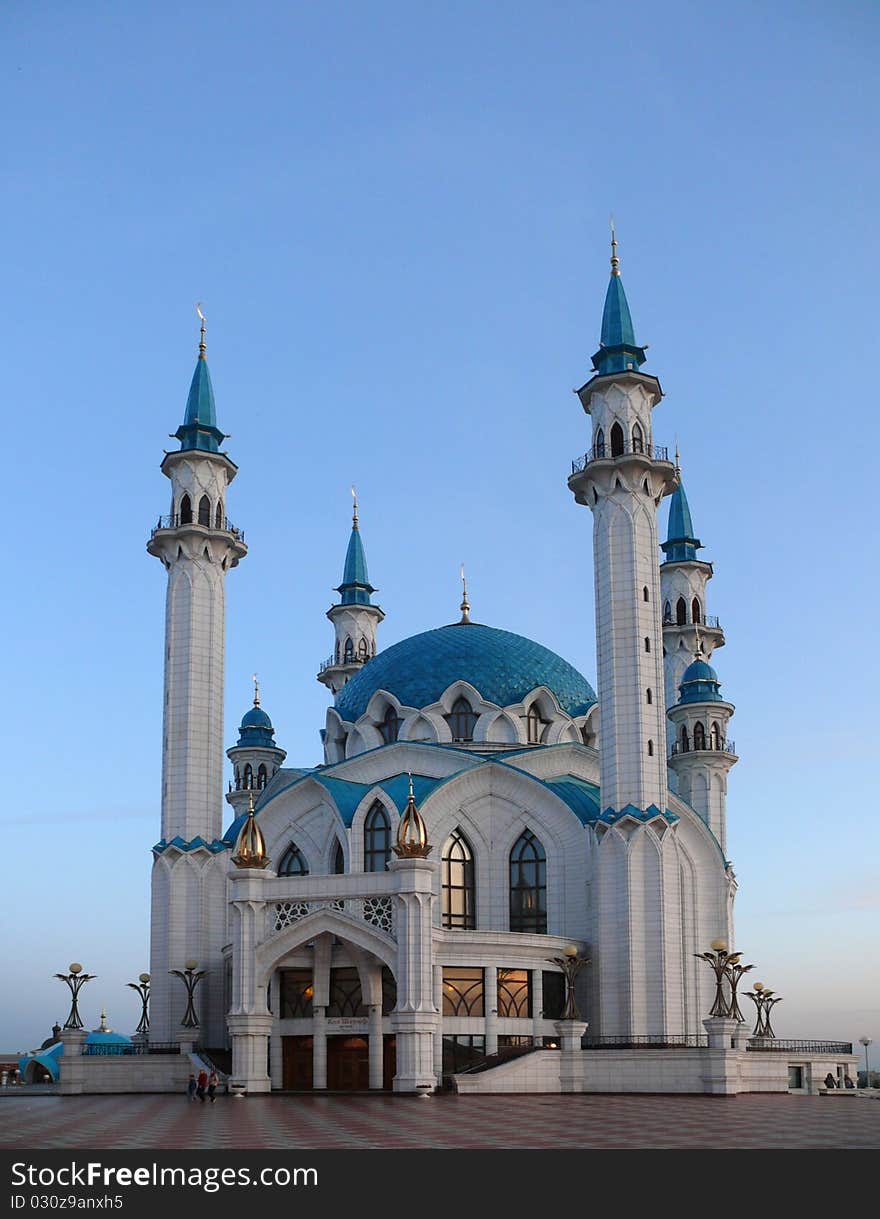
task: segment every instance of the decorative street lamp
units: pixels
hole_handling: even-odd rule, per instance
[[[141,999],[142,1005],[142,1012],[141,1017],[136,1029],[136,1034],[146,1034],[149,1030],[149,1023],[148,1007],[150,991],[150,975],[147,973],[140,973],[139,978],[140,985],[129,981],[126,985],[135,990]]]
[[[78,1030],[84,1027],[78,1011],[78,995],[81,988],[86,982],[97,976],[81,972],[83,968],[81,964],[74,962],[69,965],[69,974],[58,973],[53,977],[66,983],[70,989],[72,1001],[70,1012],[64,1025],[64,1029]]]
[[[868,1048],[872,1043],[872,1039],[866,1036],[859,1037],[859,1043],[864,1047],[865,1053],[865,1086],[866,1088],[870,1087],[870,1081],[868,1061]]]
[[[569,943],[563,950],[563,956],[550,959],[550,963],[557,965],[564,974],[566,981],[566,1002],[561,1016],[561,1020],[581,1021],[582,1017],[577,1006],[574,989],[574,982],[575,978],[582,968],[591,963],[588,957],[579,954],[577,946]]]
[[[729,1015],[728,1004],[724,994],[723,985],[726,973],[728,955],[726,941],[719,939],[712,941],[709,952],[694,954],[698,958],[706,961],[715,972],[716,989],[714,1002],[710,1011],[710,1017],[725,1017]]]
[[[206,975],[207,971],[197,971],[198,962],[194,960],[188,960],[183,971],[179,970],[172,970],[168,972],[180,978],[186,987],[187,995],[187,1005],[184,1017],[181,1023],[183,1028],[195,1028],[199,1026],[199,1022],[194,1002],[195,989],[202,978]]]
[[[760,982],[755,982],[753,992],[747,992],[747,996],[755,1004],[757,1011],[757,1019],[753,1037],[759,1038],[776,1039],[770,1023],[770,1013],[774,1005],[781,1001],[783,997],[774,997],[774,992],[766,987]]]
[[[726,942],[722,939],[715,939],[710,946],[711,951],[694,954],[697,958],[705,960],[715,972],[716,986],[715,998],[709,1016],[718,1017],[728,1017],[740,1022],[745,1021],[737,1001],[737,986],[742,975],[754,968],[754,965],[740,965],[741,953],[729,953]],[[729,998],[724,995],[724,980],[728,983],[730,993]]]

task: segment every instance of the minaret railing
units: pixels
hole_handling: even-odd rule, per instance
[[[233,535],[238,540],[244,543],[245,537],[244,531],[235,526],[228,518],[224,518],[221,526],[200,524],[197,519],[182,520],[179,513],[159,517],[157,524],[151,531],[151,538],[162,530],[173,529],[183,526],[203,529],[209,532],[219,530]]]
[[[677,741],[673,744],[670,756],[684,753],[703,752],[721,752],[736,755],[735,742],[727,739],[719,741],[714,741],[707,737],[705,744],[699,748]]]
[[[647,445],[641,442],[631,443],[626,443],[620,451],[612,452],[610,442],[592,447],[584,456],[572,460],[572,475],[582,472],[588,465],[598,461],[613,461],[622,456],[638,455],[651,460],[669,462],[668,447]]]

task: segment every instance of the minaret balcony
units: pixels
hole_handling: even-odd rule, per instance
[[[230,534],[238,543],[245,544],[245,533],[226,518],[221,518],[220,524],[214,524],[196,519],[183,520],[178,513],[159,517],[157,524],[151,531],[151,541],[160,531],[173,530],[180,528],[186,528],[205,533],[214,532],[224,532]]]
[[[319,671],[319,676],[327,671],[331,669],[347,670],[348,669],[356,669],[367,663],[373,657],[367,656],[360,656],[356,654],[349,658],[344,660],[337,660],[333,654],[320,664]]]
[[[680,740],[674,742],[668,759],[685,754],[720,752],[736,757],[735,741],[728,739],[718,739],[710,737],[697,748],[691,742],[685,743]]]
[[[708,630],[722,630],[721,624],[718,616],[712,615],[704,615],[701,621],[685,622],[679,622],[671,616],[665,616],[662,623],[663,627],[679,627],[699,630],[705,628]]]
[[[616,445],[613,450],[609,443],[596,445],[581,457],[572,461],[572,476],[581,473],[589,466],[599,462],[612,464],[622,457],[630,458],[634,457],[641,458],[647,463],[656,461],[669,463],[668,448],[664,446],[653,446],[637,441],[623,445],[619,450]]]

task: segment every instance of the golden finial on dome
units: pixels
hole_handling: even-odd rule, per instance
[[[464,565],[462,562],[460,570],[460,577],[463,591],[462,600],[460,607],[462,617],[459,624],[470,624],[469,612],[471,607],[468,598],[468,593]]]
[[[398,827],[397,840],[393,849],[398,858],[426,858],[434,848],[428,843],[427,830],[415,802],[412,775],[409,774],[409,789],[407,805]]]
[[[258,676],[255,672],[252,676],[252,680],[254,685],[254,696],[253,705],[256,707],[260,707],[260,697]]]
[[[201,322],[200,333],[199,354],[198,358],[201,360],[206,360],[206,320],[201,307],[201,302],[197,302],[196,308],[198,316]]]
[[[355,486],[351,485],[351,492],[353,503],[353,529],[357,530],[359,528],[358,507],[357,494]]]
[[[232,862],[239,868],[254,869],[264,869],[270,861],[266,851],[264,838],[255,820],[254,811],[253,792],[249,790],[249,806],[246,820],[237,839],[235,853],[232,858]]]

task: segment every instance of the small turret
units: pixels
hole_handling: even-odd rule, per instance
[[[672,736],[669,764],[678,779],[679,793],[710,826],[724,851],[726,844],[726,776],[737,760],[734,742],[727,737],[729,723],[735,708],[721,697],[719,675],[705,659],[699,637],[694,658],[683,674],[679,689],[679,700],[668,712]]]
[[[376,654],[376,628],[385,616],[380,607],[372,604],[371,596],[376,590],[369,582],[365,552],[359,527],[358,506],[355,490],[352,486],[353,508],[352,527],[346,554],[342,581],[336,590],[340,595],[340,601],[327,611],[327,616],[333,624],[335,632],[335,645],[333,653],[322,665],[316,679],[328,687],[335,696],[355,673]]]
[[[271,719],[260,704],[259,682],[254,674],[254,698],[252,706],[241,719],[238,743],[226,751],[234,769],[234,778],[230,783],[226,799],[233,807],[237,817],[247,808],[249,796],[253,791],[262,791],[282,764],[287,753],[276,744]]]

